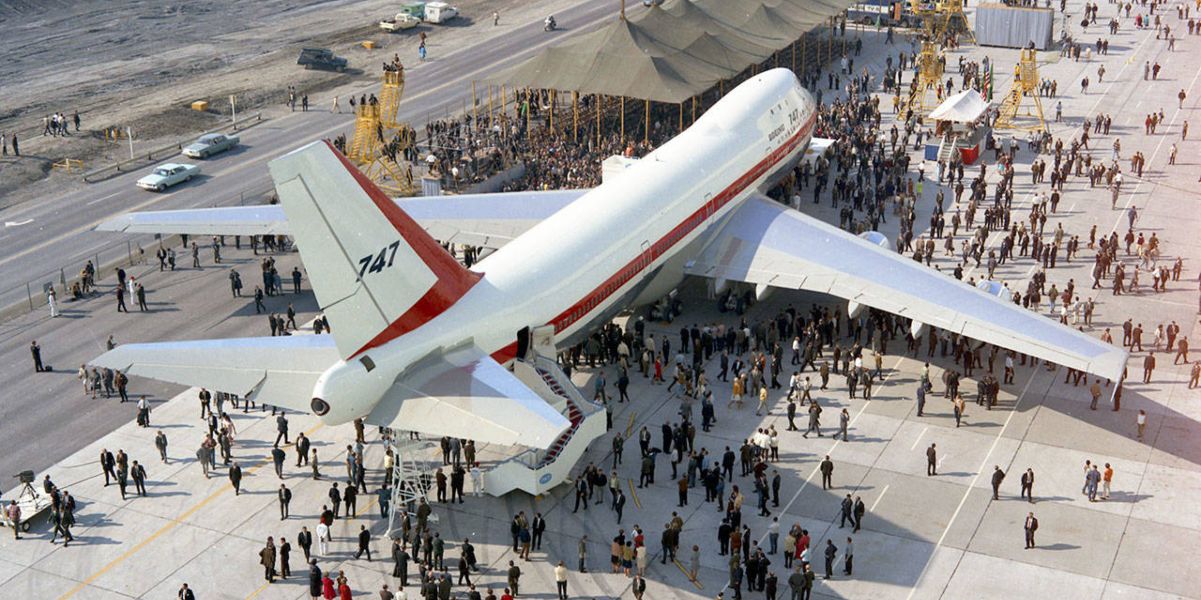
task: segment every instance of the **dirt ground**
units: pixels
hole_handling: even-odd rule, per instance
[[[379,31],[375,23],[396,13],[398,2],[391,0],[207,0],[203,2],[164,2],[160,0],[9,0],[0,4],[0,55],[6,58],[0,62],[0,132],[20,134],[23,160],[0,160],[0,208],[79,185],[77,178],[49,168],[51,163],[66,157],[83,160],[87,170],[127,157],[127,146],[105,142],[100,131],[109,126],[130,127],[138,144],[148,147],[190,136],[228,120],[230,95],[237,95],[239,115],[283,105],[289,84],[309,95],[343,86],[360,86],[377,79],[376,65],[395,50],[404,56],[415,52],[417,30],[425,29],[445,41],[460,37],[465,46],[493,32],[466,27],[496,10],[506,17],[534,17],[549,0],[462,0],[456,3],[464,16],[452,27],[423,26],[397,35]],[[351,61],[347,73],[306,70],[294,64],[300,47],[328,47]],[[67,138],[42,137],[41,117],[58,111],[70,116],[77,110],[82,118],[82,132]],[[202,113],[186,108],[195,100],[209,100],[209,112]],[[375,40],[377,50],[365,50],[358,42]]]

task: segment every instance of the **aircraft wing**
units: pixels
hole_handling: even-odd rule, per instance
[[[432,237],[441,241],[495,248],[502,246],[584,194],[588,190],[558,190],[402,198],[396,200],[398,205],[417,221]],[[97,226],[98,231],[133,233],[208,235],[243,235],[290,234],[288,224],[281,205],[244,206],[166,211],[131,212],[110,219]]]
[[[1114,380],[1120,379],[1128,357],[1127,352],[984,292],[886,249],[759,195],[748,200],[687,267],[687,273],[720,279],[825,293],[916,320],[916,321]]]
[[[547,449],[571,423],[546,401],[478,347],[470,345],[447,352],[437,352],[413,364],[400,376],[364,421],[370,424],[437,435],[474,439],[478,442],[525,446]]]
[[[133,375],[195,387],[201,387],[245,396],[253,392],[255,399],[270,405],[309,412],[313,388],[319,376],[341,358],[330,335],[295,335],[290,336],[123,344],[91,361],[90,366],[105,367]]]

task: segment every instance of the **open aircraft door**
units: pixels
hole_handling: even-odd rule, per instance
[[[557,349],[555,343],[555,334],[553,325],[545,325],[531,330],[531,347],[534,352],[551,360],[555,360],[557,355]]]

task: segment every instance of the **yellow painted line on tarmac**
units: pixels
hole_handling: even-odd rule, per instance
[[[627,440],[632,433],[632,429],[634,425],[636,413],[632,411],[630,415],[629,421],[625,432],[625,436]]]
[[[223,487],[172,520],[143,540],[89,576],[59,598],[59,600],[65,600],[74,596],[96,580],[140,551],[152,542],[181,524],[186,519],[200,510],[219,497],[227,493],[233,488],[222,486]],[[245,474],[251,474],[272,461],[268,459],[244,471]],[[321,424],[305,432],[305,436],[310,436],[325,425]]]
[[[264,582],[259,588],[246,597],[246,600],[251,600],[256,597],[264,590],[272,584],[269,582]]]
[[[634,500],[636,507],[640,509],[641,507],[640,501],[636,492],[633,484],[632,479],[627,479],[629,490],[630,488],[631,495]]]
[[[679,568],[682,573],[695,585],[698,590],[704,590],[703,585],[697,580],[692,578],[691,576],[682,564],[677,560],[673,559],[674,564]]]

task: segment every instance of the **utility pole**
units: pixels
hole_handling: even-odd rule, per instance
[[[236,96],[231,94],[229,97],[229,101],[231,106],[232,120],[235,131],[237,127],[236,112]]]
[[[131,161],[134,157],[134,152],[132,134],[131,129],[128,125],[126,129],[127,131],[127,138],[129,142],[130,154]]]

